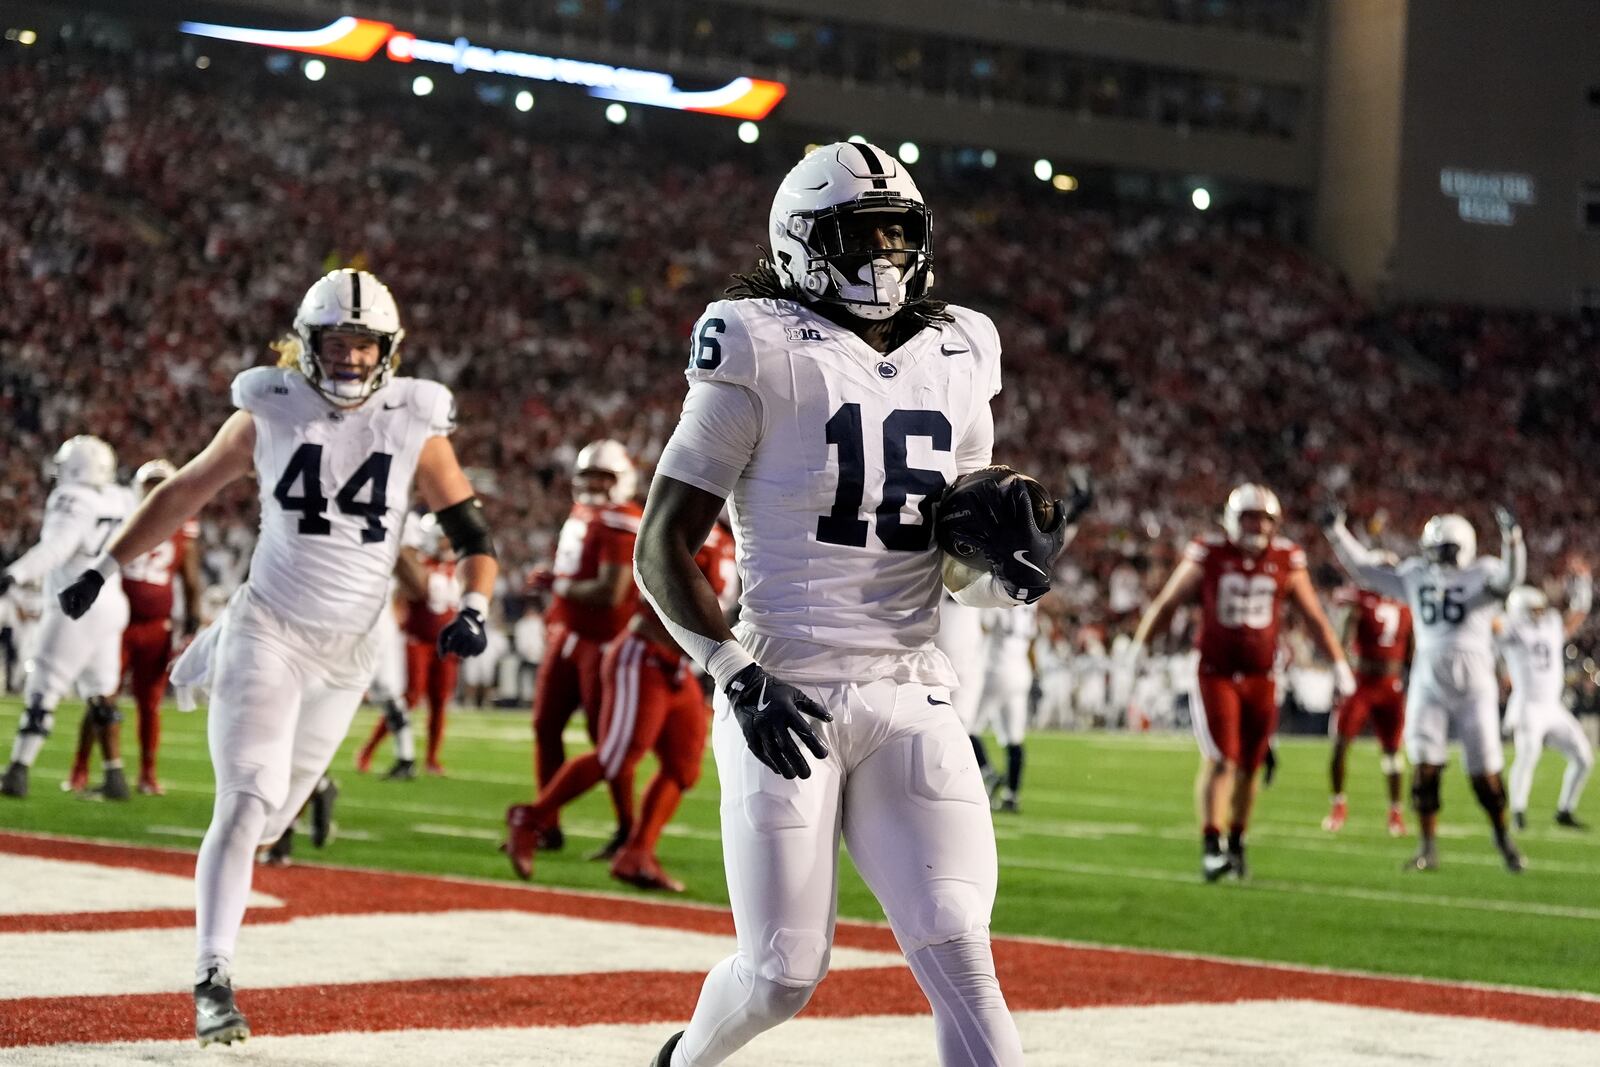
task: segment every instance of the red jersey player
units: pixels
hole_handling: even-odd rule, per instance
[[[600,677],[603,646],[617,636],[634,612],[638,597],[631,566],[641,509],[633,500],[637,478],[632,462],[620,442],[604,439],[587,444],[577,455],[572,481],[574,505],[559,535],[553,568],[533,574],[529,584],[548,587],[553,597],[546,615],[546,653],[538,672],[533,707],[536,781],[542,791],[566,761],[562,732],[579,706],[583,706],[590,740],[597,740],[600,715]],[[631,782],[613,782],[612,795],[618,818],[618,832],[596,858],[610,858],[626,838],[632,817],[624,798],[631,795]],[[553,819],[541,834],[540,848],[560,849],[563,840],[559,826]]]
[[[129,676],[137,708],[140,751],[139,793],[158,796],[164,793],[156,774],[156,755],[159,744],[160,709],[173,652],[174,577],[181,575],[184,583],[184,634],[191,634],[199,627],[202,584],[199,554],[195,547],[199,532],[197,522],[190,520],[171,538],[122,568],[123,586],[129,605],[129,621],[122,637],[122,663],[124,676]],[[176,473],[172,463],[158,458],[139,467],[132,485],[141,499],[160,482]],[[87,760],[74,764],[69,784],[79,787],[87,781]]]
[[[1330,768],[1333,795],[1329,814],[1322,822],[1323,829],[1336,833],[1348,818],[1345,788],[1347,749],[1369,720],[1382,751],[1381,766],[1386,779],[1389,799],[1388,830],[1393,837],[1406,833],[1401,798],[1402,761],[1399,752],[1405,720],[1405,669],[1411,653],[1412,623],[1409,609],[1404,603],[1367,590],[1355,590],[1344,597],[1351,606],[1343,629],[1355,666],[1357,689],[1336,708],[1334,748]]]
[[[1195,643],[1200,653],[1198,684],[1199,706],[1190,709],[1203,760],[1196,788],[1203,839],[1203,876],[1211,882],[1228,873],[1245,878],[1244,836],[1256,790],[1256,774],[1275,730],[1278,711],[1273,672],[1284,599],[1289,598],[1311,625],[1313,635],[1333,664],[1341,697],[1355,690],[1354,679],[1339,642],[1320,605],[1307,572],[1304,553],[1293,541],[1276,536],[1283,515],[1276,495],[1261,485],[1243,484],[1230,493],[1221,522],[1226,536],[1210,533],[1191,542],[1169,580],[1141,619],[1132,644],[1134,656],[1152,633],[1163,629],[1177,606],[1198,600],[1202,616]],[[1230,827],[1227,853],[1221,848],[1220,829],[1224,822]]]
[[[602,779],[631,783],[634,768],[647,752],[655,751],[661,768],[646,790],[639,818],[613,857],[611,874],[639,887],[681,892],[684,885],[663,872],[655,852],[662,832],[684,794],[699,778],[709,721],[704,692],[688,658],[647,604],[641,601],[625,632],[605,648],[602,660],[600,733],[596,750],[567,761],[531,805],[514,805],[507,811],[507,853],[519,877],[531,879],[533,856],[540,835],[563,807]],[[721,525],[715,525],[695,561],[720,598],[730,583],[734,553],[733,536]]]

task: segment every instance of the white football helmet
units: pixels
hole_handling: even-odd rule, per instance
[[[1245,483],[1232,490],[1227,499],[1221,523],[1230,541],[1249,552],[1259,552],[1268,547],[1273,533],[1246,533],[1241,527],[1241,518],[1245,513],[1254,512],[1266,513],[1273,521],[1275,530],[1282,520],[1281,506],[1274,492],[1259,484]]]
[[[51,476],[60,483],[102,487],[113,482],[116,470],[115,452],[107,443],[97,437],[79,434],[69,439],[58,448],[51,462]]]
[[[574,478],[592,470],[611,474],[614,479],[609,491],[597,493],[575,489],[575,498],[580,503],[593,505],[620,504],[632,500],[637,488],[637,473],[625,447],[618,441],[611,439],[601,439],[587,444],[577,455],[573,469]]]
[[[1464,568],[1471,564],[1476,556],[1476,535],[1472,524],[1459,514],[1441,514],[1430,518],[1424,528],[1419,544],[1420,549],[1432,562]]]
[[[903,307],[924,299],[932,287],[932,217],[917,187],[905,169],[892,155],[867,143],[840,142],[819,147],[805,156],[785,177],[776,194],[769,215],[772,267],[786,285],[799,291],[806,300],[838,304],[856,316],[873,321],[891,318]],[[851,218],[864,213],[892,214],[904,231],[906,251],[877,251],[860,236],[861,221]]]
[[[1508,614],[1515,619],[1524,621],[1539,617],[1549,606],[1548,596],[1540,589],[1530,585],[1522,585],[1513,589],[1508,596],[1506,602]]]
[[[165,480],[171,477],[176,473],[176,469],[172,463],[162,457],[147,462],[139,467],[133,478],[133,486],[136,492],[142,497],[148,490],[151,483]]]
[[[298,368],[326,399],[338,406],[357,406],[385,384],[398,364],[398,350],[404,335],[396,302],[387,287],[367,271],[341,269],[330,272],[311,286],[302,300],[294,321],[294,330],[301,343]],[[380,354],[377,366],[363,379],[345,378],[335,379],[324,373],[320,360],[321,334],[328,330],[346,331],[370,337],[378,342]]]

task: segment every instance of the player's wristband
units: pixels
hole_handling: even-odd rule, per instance
[[[106,552],[101,555],[90,568],[97,573],[104,579],[108,579],[116,575],[120,571],[120,566],[116,560],[110,553]]]
[[[710,653],[704,664],[705,671],[712,677],[717,691],[721,691],[729,680],[737,673],[756,661],[738,641],[730,639],[722,642]]]
[[[461,597],[461,606],[463,610],[473,610],[486,619],[489,612],[489,596],[476,592],[468,592]]]

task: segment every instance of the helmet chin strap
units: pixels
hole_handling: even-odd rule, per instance
[[[906,303],[906,291],[904,275],[889,259],[879,257],[862,266],[858,273],[859,284],[839,286],[840,300],[847,310],[858,317],[878,322],[893,317]]]

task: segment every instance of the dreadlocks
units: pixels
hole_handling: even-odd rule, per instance
[[[796,288],[787,285],[770,264],[770,254],[766,248],[758,246],[758,261],[754,270],[747,273],[734,273],[724,295],[730,299],[777,299],[805,303],[804,297]],[[947,309],[947,302],[926,297],[911,304],[906,304],[896,316],[896,344],[916,334],[929,325],[955,322]]]

